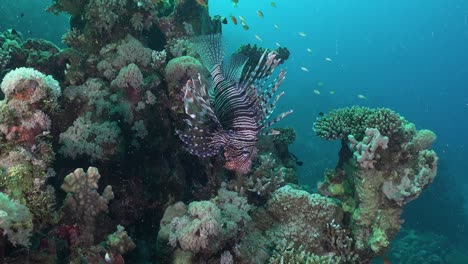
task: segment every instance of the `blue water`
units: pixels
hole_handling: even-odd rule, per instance
[[[320,177],[315,171],[322,171],[320,165],[332,166],[336,161],[328,159],[335,154],[338,145],[315,138],[311,127],[317,114],[335,108],[353,105],[362,105],[372,107],[388,107],[394,109],[421,128],[428,128],[437,133],[438,137],[434,147],[440,157],[453,172],[459,175],[460,184],[467,185],[461,163],[468,160],[468,138],[464,136],[468,123],[466,116],[468,112],[468,1],[407,1],[403,0],[359,1],[334,0],[326,1],[276,1],[277,8],[272,8],[269,1],[242,1],[236,9],[227,1],[212,1],[211,14],[242,15],[250,27],[248,31],[230,24],[223,29],[229,41],[229,47],[233,50],[242,43],[249,42],[276,49],[275,42],[287,47],[292,55],[285,65],[288,71],[283,88],[287,93],[280,102],[284,108],[293,108],[296,112],[284,122],[294,127],[298,133],[298,139],[293,149],[306,163],[304,173],[313,175],[302,175],[304,180]],[[257,16],[256,10],[261,10],[264,14],[263,20]],[[367,96],[365,100],[357,98],[358,93]],[[308,68],[309,72],[301,71],[302,66]],[[306,37],[299,36],[299,32],[307,33]],[[314,89],[320,90],[320,96],[314,93]],[[263,41],[256,40],[255,35],[260,36]],[[324,86],[318,87],[317,82],[322,82]],[[335,90],[334,96],[328,93]],[[324,59],[331,58],[331,62]]]
[[[287,78],[282,87],[287,93],[280,101],[279,110],[294,109],[294,113],[280,124],[295,127],[298,137],[291,149],[304,163],[299,172],[301,182],[314,188],[325,168],[333,168],[338,157],[339,142],[331,142],[320,139],[313,134],[312,125],[318,113],[341,107],[360,105],[372,107],[390,107],[421,128],[426,128],[434,131],[439,137],[433,146],[439,156],[440,169],[436,180],[423,195],[409,206],[410,211],[406,216],[406,226],[423,230],[437,232],[462,245],[468,245],[466,227],[468,219],[460,209],[465,205],[463,199],[468,199],[468,182],[466,170],[468,159],[468,1],[457,0],[382,0],[378,1],[344,0],[311,1],[307,0],[276,0],[276,9],[270,6],[271,1],[241,0],[236,8],[227,0],[212,0],[209,4],[211,14],[243,16],[251,29],[246,30],[229,22],[223,29],[224,34],[231,52],[247,42],[270,48],[276,48],[277,43],[291,50],[291,58],[283,65],[287,70]],[[60,45],[60,37],[68,28],[67,17],[48,14],[42,11],[49,1],[11,1],[1,0],[0,7],[0,31],[14,27],[28,37],[42,37]],[[264,19],[257,15],[258,9],[264,13]],[[305,67],[310,71],[304,72],[300,67]],[[307,36],[299,36],[301,31]],[[321,91],[319,96],[314,90]],[[357,97],[362,94],[366,99]]]
[[[244,16],[251,29],[246,31],[229,23],[223,30],[232,50],[242,43],[248,42],[271,48],[276,48],[276,42],[287,47],[292,55],[285,65],[287,69],[287,78],[282,87],[286,92],[280,103],[280,108],[293,108],[295,113],[281,123],[296,128],[298,139],[291,149],[305,163],[300,169],[300,180],[313,188],[322,177],[325,168],[334,168],[338,156],[339,142],[328,142],[316,137],[312,130],[312,125],[318,113],[341,107],[360,105],[372,107],[388,107],[398,112],[418,127],[432,130],[439,136],[433,147],[439,155],[439,173],[433,185],[417,200],[411,203],[405,215],[406,227],[443,234],[451,241],[460,244],[466,251],[468,222],[465,202],[468,198],[468,182],[466,170],[468,159],[468,44],[468,2],[451,0],[411,0],[356,1],[338,0],[324,1],[275,1],[278,8],[272,8],[269,1],[242,1],[236,9],[227,1],[212,1],[211,12],[215,14]],[[256,10],[262,10],[264,19],[257,16]],[[310,72],[303,72],[300,67],[306,67]],[[314,89],[320,90],[320,95],[314,94]],[[359,94],[364,95],[367,99],[357,98]],[[304,32],[307,36],[301,37],[298,32]],[[262,41],[258,40],[255,35],[261,36]]]

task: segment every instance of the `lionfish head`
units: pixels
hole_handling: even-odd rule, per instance
[[[237,173],[246,174],[250,172],[252,164],[252,160],[256,157],[258,151],[256,147],[256,138],[243,137],[239,137],[239,135],[235,135],[230,137],[230,139],[226,141],[226,145],[224,147],[224,153],[225,163],[224,167],[229,170],[233,170]]]

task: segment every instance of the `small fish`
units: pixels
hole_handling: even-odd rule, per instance
[[[323,112],[319,112],[318,115],[320,116],[324,116],[324,113]]]
[[[305,72],[309,72],[309,69],[307,68],[302,66],[300,69]]]
[[[233,6],[236,7],[237,7],[239,1],[237,0],[232,0]]]
[[[276,46],[280,47],[281,46],[280,43],[276,42],[276,44],[275,42]],[[468,104],[467,103],[467,105],[468,105]]]
[[[335,91],[332,90],[328,92],[332,95],[335,94]]]
[[[271,7],[276,8],[277,6],[275,2],[271,2],[270,5]]]
[[[359,94],[356,96],[360,99],[364,99],[363,100],[367,99],[367,97],[361,94]]]
[[[231,15],[230,14],[230,18],[233,24],[236,25],[238,24],[238,22],[235,16]]]
[[[324,83],[323,82],[319,82],[316,84],[320,87],[324,85]]]
[[[243,21],[241,21],[241,24],[242,26],[245,30],[249,30],[249,26]]]
[[[297,33],[300,35],[298,36],[304,37],[308,36],[305,34],[307,33],[301,32]]]
[[[244,17],[239,15],[240,16],[238,16],[241,21],[245,22],[245,18]]]
[[[257,14],[260,18],[264,18],[264,13],[263,15],[262,11],[258,10],[257,13]]]
[[[328,57],[326,57],[325,60],[326,61],[332,62],[332,59]]]
[[[309,48],[306,49],[306,50],[311,53],[313,51]]]
[[[207,5],[205,1],[203,0],[196,0],[196,1],[199,5],[203,7],[207,7]]]
[[[20,16],[21,18],[24,17],[24,13],[21,13]]]
[[[110,254],[107,252],[106,251],[105,257],[105,261],[108,263],[112,263],[113,259],[112,260],[111,254]]]
[[[313,92],[318,95],[322,94],[321,93],[319,90],[315,89],[314,88]]]
[[[259,35],[255,35],[255,38],[259,41],[263,41],[261,37]]]
[[[278,24],[274,24],[274,26],[276,29],[280,29],[279,28]]]

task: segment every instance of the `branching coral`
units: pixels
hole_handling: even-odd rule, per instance
[[[111,186],[107,186],[104,190],[103,194],[99,195],[96,191],[98,187],[98,182],[101,176],[97,168],[90,166],[86,172],[82,169],[77,169],[65,177],[64,182],[61,187],[67,194],[63,207],[64,212],[66,212],[66,217],[71,217],[70,221],[73,221],[78,224],[80,232],[79,243],[84,246],[90,246],[94,244],[94,236],[96,225],[96,219],[100,214],[108,211],[108,202],[114,198]]]
[[[314,131],[318,136],[328,140],[342,139],[346,140],[351,133],[357,140],[361,140],[364,136],[366,128],[374,128],[379,130],[382,135],[391,137],[402,125],[406,121],[402,117],[392,110],[385,108],[380,108],[374,109],[363,107],[354,106],[349,108],[343,108],[335,110],[323,116],[318,118],[314,125]]]
[[[358,142],[353,135],[348,135],[349,145],[350,149],[354,150],[353,156],[362,168],[370,169],[374,168],[374,165],[380,157],[376,152],[378,148],[384,149],[388,148],[388,144],[389,138],[381,135],[378,129],[368,128],[365,133],[365,136],[362,141]]]

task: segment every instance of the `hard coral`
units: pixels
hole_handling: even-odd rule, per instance
[[[314,125],[314,131],[318,136],[328,140],[342,139],[347,140],[348,135],[352,134],[357,140],[361,140],[364,136],[365,128],[374,128],[379,130],[382,135],[391,137],[402,125],[405,121],[403,117],[402,117],[392,110],[385,108],[380,108],[374,109],[363,107],[354,106],[350,108],[342,108],[331,112],[323,116],[318,118]]]
[[[98,182],[101,176],[97,168],[93,167],[89,167],[86,173],[83,169],[77,169],[65,177],[64,182],[61,187],[67,194],[63,207],[63,210],[68,213],[67,217],[72,217],[69,219],[78,225],[80,232],[79,242],[81,246],[89,246],[94,245],[94,234],[96,226],[96,220],[99,215],[108,211],[108,202],[114,198],[111,186],[107,186],[104,190],[103,194],[99,195],[96,191],[98,187]]]

